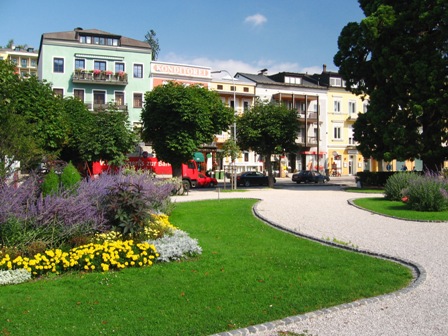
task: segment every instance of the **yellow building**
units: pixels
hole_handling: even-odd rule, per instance
[[[357,172],[372,169],[375,163],[363,157],[356,147],[357,143],[354,140],[353,125],[357,118],[358,114],[366,111],[368,104],[368,100],[354,94],[345,89],[345,83],[337,72],[327,72],[325,65],[323,71],[319,76],[320,84],[328,86],[327,119],[327,138],[328,160],[327,165],[331,176],[339,176],[356,175]]]
[[[38,76],[37,69],[38,53],[32,48],[23,49],[18,47],[14,47],[10,49],[0,49],[0,60],[8,60],[15,64],[16,68],[16,72],[23,77],[32,76],[30,75]]]

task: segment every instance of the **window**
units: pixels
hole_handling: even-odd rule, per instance
[[[97,105],[104,105],[106,102],[105,96],[105,92],[103,91],[93,91],[94,100],[94,104]]]
[[[134,78],[143,78],[143,65],[141,64],[134,64]]]
[[[334,131],[333,138],[336,140],[341,140],[341,126],[334,126]]]
[[[31,67],[36,67],[37,65],[37,60],[33,59],[31,59]]]
[[[18,61],[18,59],[16,58],[12,58],[11,60],[14,65],[17,65]]]
[[[341,87],[341,78],[337,78],[331,77],[330,80],[330,86],[336,86]]]
[[[142,108],[143,104],[142,105],[143,99],[143,97],[141,93],[134,93],[133,98],[133,107],[136,108]]]
[[[230,86],[230,91],[236,91],[236,87],[234,86]]]
[[[63,73],[64,71],[64,59],[62,58],[54,58],[53,65],[53,72],[58,73]]]
[[[348,130],[348,135],[349,145],[353,145],[355,144],[354,137],[353,127],[351,125]]]
[[[118,106],[122,106],[125,105],[124,100],[124,92],[115,92],[115,102]]]
[[[249,92],[249,88],[248,87],[244,87],[243,90],[243,92]]]
[[[368,102],[364,102],[363,105],[363,113],[366,113],[367,112],[369,103]]]
[[[335,100],[334,103],[334,112],[338,113],[342,112],[341,111],[340,107],[341,103],[339,100]]]
[[[352,115],[356,114],[356,102],[350,101],[349,104],[349,114]]]
[[[247,111],[249,108],[249,102],[248,101],[244,101],[243,104],[244,111]]]
[[[83,102],[84,102],[84,90],[78,89],[74,89],[74,97],[77,98]]]
[[[53,89],[54,96],[55,95],[57,95],[62,97],[63,95],[63,89],[55,89],[57,88]]]
[[[21,67],[24,68],[28,67],[28,59],[21,59]]]
[[[75,69],[85,69],[85,60],[83,59],[75,59]]]
[[[244,161],[247,162],[249,161],[249,153],[248,152],[244,152]]]
[[[290,84],[301,84],[301,78],[295,77],[293,77],[285,76],[284,81],[285,83]]]
[[[99,44],[99,37],[93,37],[93,44]]]
[[[106,69],[106,62],[104,61],[94,61],[94,69],[97,70],[105,71]]]
[[[125,64],[121,62],[116,62],[115,65],[115,72],[117,73],[121,71],[121,72],[125,72]]]
[[[223,90],[223,85],[217,85],[217,89],[219,90]]]

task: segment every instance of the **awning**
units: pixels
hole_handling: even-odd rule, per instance
[[[197,162],[203,162],[205,161],[203,153],[199,152],[195,152],[193,155],[193,159]]]

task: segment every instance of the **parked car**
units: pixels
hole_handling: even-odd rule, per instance
[[[304,170],[300,171],[300,172],[293,174],[292,179],[292,181],[298,183],[298,184],[302,182],[305,183],[325,183],[331,180],[330,179],[329,177],[320,173],[316,171]]]
[[[255,171],[248,171],[250,172],[245,172],[237,174],[237,185],[239,186],[243,186],[247,187],[255,185],[266,185],[266,187],[269,183],[268,180],[268,176],[263,174],[263,173]],[[274,177],[274,179],[274,184],[276,181]]]
[[[217,179],[213,177],[207,176],[202,173],[199,173],[197,183],[198,187],[215,187],[218,183]]]

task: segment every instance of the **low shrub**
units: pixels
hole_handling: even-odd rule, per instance
[[[60,178],[60,182],[62,187],[66,190],[71,190],[75,188],[79,184],[82,179],[82,178],[79,172],[71,162],[67,165],[66,165],[62,171]]]
[[[20,284],[21,283],[25,282],[31,279],[31,273],[28,271],[22,268],[23,269],[7,270],[0,270],[0,285]]]
[[[0,185],[0,244],[24,248],[34,241],[41,241],[46,243],[48,248],[54,248],[66,244],[72,248],[78,237],[92,236],[96,232],[106,232],[110,230],[113,224],[108,222],[104,208],[106,199],[111,190],[116,190],[122,183],[138,187],[142,202],[142,207],[134,207],[135,213],[130,210],[126,213],[131,220],[144,208],[146,213],[141,216],[147,220],[147,214],[161,212],[165,209],[169,210],[173,207],[169,197],[173,188],[173,184],[161,182],[152,178],[148,175],[131,176],[103,174],[99,177],[92,180],[85,179],[80,182],[75,192],[62,189],[56,194],[50,194],[44,197],[40,192],[40,185],[37,176],[32,175],[17,188],[11,185]],[[116,204],[118,208],[123,205]]]
[[[384,189],[385,198],[390,200],[397,201],[401,201],[403,194],[403,190],[409,186],[411,182],[422,177],[418,174],[413,172],[397,172],[390,176],[387,180]]]
[[[57,194],[59,190],[59,183],[60,185],[59,177],[54,170],[50,170],[50,172],[46,175],[45,176],[41,185],[41,188],[43,196],[52,195]]]
[[[199,245],[197,240],[192,238],[185,232],[181,230],[176,230],[172,235],[168,235],[158,239],[154,240],[148,240],[148,243],[153,244],[159,254],[158,261],[166,262],[180,260],[185,258],[189,256],[194,256],[202,253],[202,249]]]
[[[436,212],[448,210],[448,182],[442,179],[437,175],[428,174],[417,179],[412,180],[407,188],[403,190],[404,196],[406,197],[406,201],[412,209],[419,211],[431,211]]]

